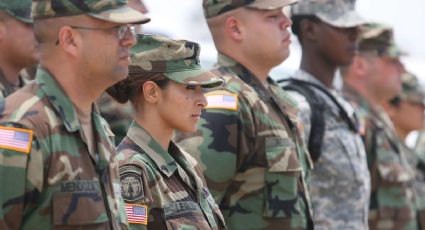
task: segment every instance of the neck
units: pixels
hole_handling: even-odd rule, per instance
[[[386,103],[385,99],[380,99],[374,92],[374,90],[370,89],[369,86],[366,81],[365,81],[361,79],[357,76],[352,75],[354,76],[349,75],[344,77],[344,83],[353,89],[363,97],[372,105],[376,106],[380,106]]]
[[[405,138],[406,140],[408,134],[409,134],[411,130],[407,130],[400,127],[396,125],[395,128],[398,135],[401,140],[401,141],[405,141]]]
[[[14,84],[18,83],[19,79],[19,75],[21,68],[16,67],[2,60],[2,58],[0,58],[0,68],[3,75],[3,76],[8,83],[13,84]]]
[[[303,51],[300,68],[305,71],[311,74],[323,84],[329,88],[333,88],[333,83],[336,71],[338,66],[327,61],[322,57],[318,56],[319,55],[305,54]]]
[[[163,121],[160,115],[156,113],[156,110],[147,108],[144,112],[139,111],[135,111],[135,115],[134,119],[136,123],[145,129],[159,144],[167,152],[174,130],[174,129],[167,126]]]

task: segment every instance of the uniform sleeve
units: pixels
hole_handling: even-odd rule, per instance
[[[177,133],[175,139],[179,146],[194,157],[203,169],[207,185],[217,204],[220,204],[225,193],[236,174],[240,166],[251,154],[254,150],[254,141],[255,125],[252,119],[251,107],[244,103],[242,98],[238,98],[238,106],[237,110],[217,108],[208,108],[202,112],[201,118],[197,126],[197,132],[189,134]]]
[[[19,229],[23,223],[23,217],[27,209],[31,204],[36,202],[35,199],[42,189],[43,179],[43,159],[37,138],[33,136],[31,130],[24,129],[19,125],[9,125],[5,126],[0,124],[0,229]]]

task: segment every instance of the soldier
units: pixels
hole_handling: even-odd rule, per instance
[[[199,53],[200,49],[199,44],[183,40],[173,40],[160,36],[145,36],[138,36],[138,43],[132,50],[132,60],[129,70],[129,78],[108,89],[108,93],[120,102],[130,101],[135,111],[134,120],[124,140],[118,147],[117,159],[119,163],[122,192],[131,229],[224,229],[224,222],[223,217],[206,186],[202,171],[195,159],[175,145],[171,140],[174,130],[178,130],[186,132],[194,132],[202,110],[206,105],[206,100],[203,94],[204,89],[220,86],[224,81],[209,72],[201,71],[199,63]]]
[[[115,136],[115,143],[118,145],[125,136],[131,124],[132,120],[132,107],[130,103],[118,103],[105,92],[97,101],[101,114],[105,119],[108,123],[111,129]],[[144,14],[148,12],[142,0],[129,0],[128,5],[134,9]],[[134,31],[135,33],[140,34],[142,33],[142,25],[133,25]]]
[[[425,229],[425,153],[417,152],[407,146],[404,141],[409,133],[414,130],[419,130],[425,128],[425,118],[424,114],[425,106],[425,91],[419,83],[417,78],[412,74],[407,72],[402,75],[402,90],[400,94],[387,103],[384,107],[393,122],[398,135],[402,144],[403,151],[411,167],[415,172],[415,180],[414,182],[417,217],[419,229]]]
[[[40,64],[34,81],[7,98],[0,106],[0,229],[119,229],[127,227],[127,222],[120,190],[117,161],[112,160],[116,154],[108,124],[102,119],[94,105],[94,100],[108,87],[127,77],[131,45],[135,45],[135,39],[130,29],[130,23],[145,23],[150,19],[126,6],[126,1],[108,0],[61,1],[39,0],[33,2],[34,30],[40,46]]]
[[[312,165],[297,129],[298,124],[296,118],[298,112],[297,105],[268,75],[270,70],[286,59],[289,55],[290,33],[288,29],[292,21],[283,13],[282,8],[296,2],[291,0],[218,1],[213,0],[203,0],[203,7],[205,16],[219,54],[217,72],[226,80],[222,89],[207,93],[208,105],[199,122],[197,132],[192,134],[179,134],[176,139],[182,147],[198,160],[203,167],[208,185],[225,218],[227,226],[231,229],[301,229],[312,228],[309,198],[305,177]]]
[[[37,44],[33,31],[31,13],[31,0],[12,1],[0,0],[0,84],[0,101],[20,88],[24,85],[23,79],[20,76],[19,72],[26,67],[28,67],[36,63],[38,57]]]
[[[314,216],[315,229],[367,229],[367,218],[370,187],[370,177],[367,166],[366,156],[361,138],[356,128],[356,122],[352,107],[333,86],[334,77],[339,66],[348,64],[354,56],[358,34],[358,26],[364,22],[354,9],[354,2],[347,0],[300,0],[298,4],[292,7],[292,30],[298,37],[302,50],[302,56],[300,68],[291,79],[286,82],[284,87],[297,102],[300,109],[299,118],[304,125],[304,136],[312,159],[315,163],[309,182]]]
[[[394,43],[392,29],[384,25],[372,23],[364,26],[359,47],[358,53],[351,64],[342,70],[344,85],[344,93],[354,105],[360,120],[360,129],[366,148],[368,159],[368,165],[372,179],[372,188],[369,218],[369,228],[374,229],[416,229],[415,214],[412,183],[413,173],[405,159],[400,141],[388,116],[381,106],[397,95],[401,90],[400,77],[404,70],[399,60],[401,52]]]

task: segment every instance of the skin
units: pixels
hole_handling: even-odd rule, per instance
[[[425,105],[419,103],[406,100],[402,100],[398,106],[395,106],[388,103],[386,104],[385,109],[389,115],[395,126],[397,132],[403,141],[410,132],[415,130],[419,130],[425,127]]]
[[[325,85],[331,89],[336,70],[340,66],[349,64],[352,60],[355,54],[355,50],[357,43],[359,32],[357,27],[345,28],[338,28],[320,21],[317,22],[308,20],[304,20],[301,22],[302,46],[302,53],[301,68],[314,76]]]
[[[165,150],[167,150],[174,130],[178,130],[182,132],[192,132],[196,131],[196,124],[200,118],[201,112],[206,106],[207,102],[202,89],[198,86],[188,86],[171,81],[167,85],[164,89],[160,89],[153,81],[148,81],[143,84],[143,92],[142,90],[143,97],[139,97],[136,102],[140,106],[135,106],[136,109],[134,118],[137,123],[146,129]]]
[[[401,91],[401,76],[404,70],[404,68],[398,58],[393,58],[382,56],[382,57],[371,54],[358,54],[354,59],[350,66],[348,66],[345,74],[344,75],[344,82],[359,92],[362,96],[366,97],[369,102],[375,105],[384,105]]]
[[[1,20],[0,21],[0,48],[2,51],[0,54],[0,66],[7,81],[14,83],[18,81],[19,75],[19,71],[26,67],[28,67],[37,63],[38,57],[38,43],[36,42],[32,25],[24,23],[2,12],[0,15]]]
[[[128,75],[128,66],[130,62],[130,49],[136,42],[134,36],[128,31],[124,38],[119,40],[117,35],[117,31],[113,29],[107,30],[84,30],[72,28],[70,26],[81,26],[93,28],[111,28],[121,24],[108,22],[83,15],[76,16],[43,20],[35,25],[41,41],[41,47],[42,53],[40,63],[45,67],[55,76],[57,80],[73,103],[80,110],[84,112],[90,112],[93,102],[110,86],[123,79]]]
[[[282,9],[268,10],[259,10],[244,8],[238,8],[238,9],[228,12],[208,20],[208,24],[212,33],[214,41],[219,52],[225,54],[243,65],[264,83],[271,69],[284,61],[289,56],[290,34],[288,28],[292,25],[292,21],[283,13]]]

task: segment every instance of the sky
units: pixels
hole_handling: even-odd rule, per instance
[[[395,39],[397,44],[409,54],[401,59],[408,70],[417,75],[425,86],[425,25],[420,23],[425,23],[425,0],[357,0],[357,10],[366,20],[377,22],[384,23],[394,27]],[[160,33],[176,39],[185,39],[194,41],[201,44],[201,63],[207,67],[210,67],[216,59],[216,52],[202,13],[201,0],[144,0],[150,12],[148,14],[153,20],[144,26],[146,33]],[[291,46],[291,53],[290,57],[272,72],[272,77],[279,78],[283,75],[290,74],[298,68],[301,55],[297,39],[293,38]]]

